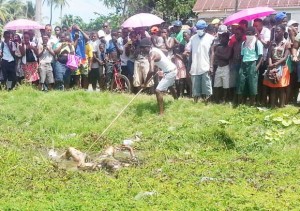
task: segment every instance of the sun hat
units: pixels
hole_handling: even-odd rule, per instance
[[[219,24],[220,23],[220,19],[216,18],[217,19],[213,19],[211,23],[212,24]]]
[[[218,34],[221,34],[229,32],[228,31],[228,29],[226,25],[220,25],[218,28]]]
[[[104,37],[105,37],[105,32],[103,30],[99,30],[98,32],[98,36],[99,38]]]

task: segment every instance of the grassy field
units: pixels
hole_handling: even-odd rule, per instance
[[[63,151],[71,145],[85,152],[117,114],[133,96],[131,95],[77,91],[41,93],[26,86],[12,92],[0,92],[0,210],[300,210],[300,166],[299,159],[300,151],[299,136],[300,116],[296,107],[289,106],[283,109],[264,111],[244,106],[233,109],[229,105],[195,104],[190,99],[181,99],[175,102],[167,95],[165,99],[166,113],[164,117],[158,117],[155,96],[140,95],[105,135],[92,149],[92,153],[100,151],[106,146],[119,144],[125,139],[131,137],[137,132],[142,132],[142,140],[134,145],[139,159],[139,165],[132,166],[113,173],[108,173],[104,171],[88,172],[58,169],[53,167],[46,155],[53,143],[56,149]],[[153,195],[143,196],[146,191]]]

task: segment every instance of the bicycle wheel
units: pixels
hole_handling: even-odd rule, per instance
[[[131,85],[129,80],[125,75],[119,74],[117,75],[119,76],[115,76],[112,81],[111,85],[111,89],[110,89],[111,91],[120,92],[130,93],[131,91]]]

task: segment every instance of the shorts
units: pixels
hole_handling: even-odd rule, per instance
[[[221,87],[225,89],[231,88],[230,87],[230,72],[229,65],[222,67],[218,67],[215,74],[214,83],[214,87]]]
[[[252,61],[250,62],[242,62],[238,77],[237,84],[237,94],[240,95],[249,96],[253,96],[257,95],[258,77],[258,73],[256,69],[256,61]]]
[[[177,73],[177,70],[174,70],[170,72],[164,75],[164,76],[158,84],[158,87],[157,85],[156,90],[163,91],[167,91],[169,87],[173,86],[174,85]]]
[[[40,83],[44,84],[45,82],[50,84],[54,83],[53,70],[51,64],[52,63],[40,63],[40,64],[38,68],[39,73],[40,77]]]
[[[150,69],[149,61],[146,59],[140,59],[135,61],[134,66],[133,84],[134,87],[139,87],[147,81],[144,80],[146,80],[148,73]],[[154,84],[154,82],[152,78],[147,85],[147,87],[152,87]]]
[[[193,75],[191,76],[192,84],[192,94],[194,97],[198,97],[202,95],[204,95],[208,96],[212,95],[212,86],[211,79],[209,73],[210,72],[206,72],[200,75]]]

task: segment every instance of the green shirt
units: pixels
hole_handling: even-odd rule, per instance
[[[256,61],[258,60],[259,56],[262,56],[263,54],[263,44],[258,40],[257,40],[255,45],[257,46],[253,49],[250,49],[246,47],[244,47],[244,42],[242,43],[241,54],[243,57],[243,62]]]

